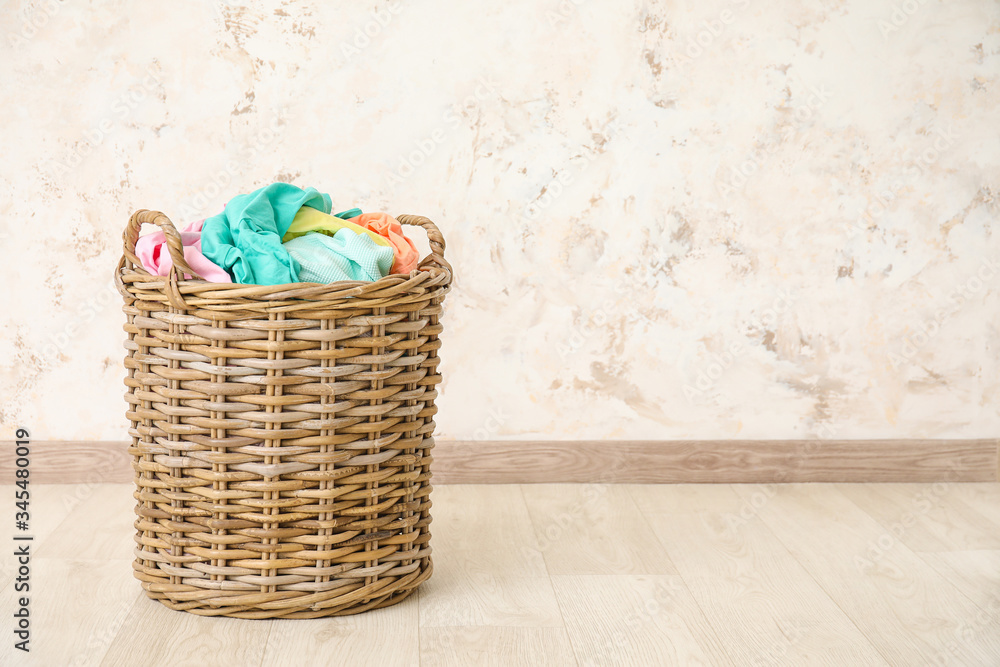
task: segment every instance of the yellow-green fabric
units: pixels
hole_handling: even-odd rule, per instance
[[[390,242],[384,237],[355,223],[349,221],[341,217],[355,217],[360,214],[358,208],[332,215],[313,208],[303,207],[296,214],[292,223],[283,237],[281,241],[286,242],[311,232],[316,232],[333,238],[339,230],[348,229],[355,233],[367,236],[377,245],[390,247]]]

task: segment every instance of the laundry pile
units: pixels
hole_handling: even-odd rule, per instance
[[[364,213],[356,207],[333,215],[331,197],[310,187],[305,189],[281,182],[233,198],[219,214],[187,225],[180,230],[186,263],[208,282],[268,285],[302,282],[329,283],[340,281],[374,281],[391,274],[408,274],[417,267],[419,256],[414,243],[405,236],[399,221],[385,213]],[[139,237],[134,252],[151,275],[168,276],[173,265],[162,230]]]

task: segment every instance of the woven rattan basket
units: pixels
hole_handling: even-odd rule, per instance
[[[127,316],[126,397],[137,498],[134,572],[148,595],[173,609],[204,615],[249,618],[308,618],[356,613],[400,602],[432,574],[429,501],[436,391],[441,304],[452,278],[439,229],[425,217],[402,215],[399,222],[425,228],[432,251],[410,275],[392,275],[374,282],[302,283],[271,286],[219,284],[183,276],[198,276],[185,262],[179,233],[163,213],[141,210],[132,215],[124,233],[124,253],[115,276]],[[165,233],[174,268],[169,278],[149,275],[133,252],[142,223],[154,223]]]

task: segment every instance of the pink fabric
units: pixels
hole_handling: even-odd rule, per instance
[[[417,267],[419,260],[419,254],[413,242],[403,234],[401,224],[393,217],[385,213],[367,213],[350,219],[349,221],[366,228],[382,236],[388,240],[394,249],[394,261],[389,274],[408,274]]]
[[[204,220],[189,223],[181,231],[185,262],[208,282],[223,283],[232,283],[232,279],[226,271],[206,258],[201,251],[201,231]],[[135,245],[135,253],[142,263],[144,269],[152,275],[168,276],[174,264],[166,244],[166,239],[163,231],[157,231],[151,234],[140,236]],[[184,279],[192,279],[191,274],[185,274]]]

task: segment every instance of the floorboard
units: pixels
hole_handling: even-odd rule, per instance
[[[366,664],[395,666],[516,665],[992,665],[1000,664],[1000,550],[995,539],[1000,521],[1000,484],[641,484],[453,485],[437,487],[432,494],[434,576],[400,605],[352,617],[255,621],[205,617],[171,610],[147,598],[131,571],[134,499],[131,485],[101,482],[75,485],[32,485],[30,589],[31,654],[15,650],[12,640],[0,645],[0,665],[215,666],[221,667]],[[3,520],[0,611],[11,625],[17,606],[12,539],[18,530]],[[0,487],[12,499],[15,486]]]

